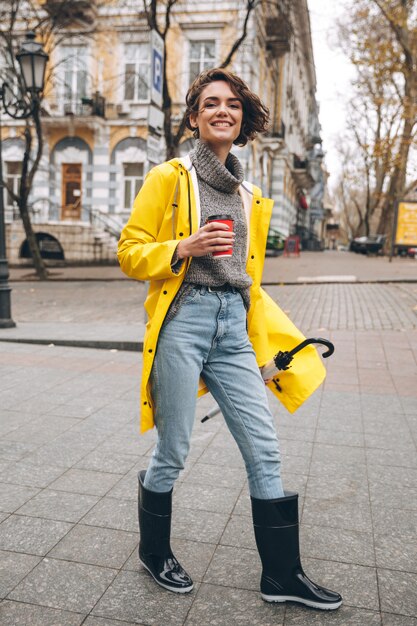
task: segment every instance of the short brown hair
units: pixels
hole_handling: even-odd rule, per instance
[[[239,77],[235,74],[227,70],[220,68],[212,68],[203,72],[195,78],[188,91],[186,97],[186,125],[193,133],[196,139],[199,135],[199,131],[192,126],[190,120],[190,116],[198,112],[199,99],[204,88],[209,84],[216,81],[226,81],[235,95],[241,100],[243,109],[243,117],[241,131],[239,135],[233,143],[242,146],[246,145],[248,141],[254,139],[257,133],[261,133],[266,132],[269,122],[269,110],[261,101],[259,97],[249,89],[248,85]]]

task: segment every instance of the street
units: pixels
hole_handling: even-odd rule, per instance
[[[0,462],[2,487],[0,498],[0,598],[1,625],[64,626],[131,626],[141,624],[184,626],[287,626],[312,624],[354,626],[417,626],[417,260],[366,258],[348,253],[302,253],[299,258],[267,258],[264,276],[265,288],[306,335],[327,337],[335,343],[335,354],[325,362],[328,374],[324,385],[292,416],[269,394],[281,446],[285,488],[300,493],[301,547],[304,567],[310,578],[342,593],[345,602],[338,611],[326,613],[291,604],[275,605],[262,602],[259,592],[260,564],[254,540],[245,472],[238,449],[220,416],[203,424],[199,421],[213,401],[207,396],[199,400],[190,457],[174,491],[173,548],[196,582],[195,590],[182,598],[159,589],[137,561],[137,471],[146,467],[156,434],[138,435],[139,382],[144,321],[145,285],[122,278],[119,268],[56,268],[53,280],[44,284],[28,280],[28,270],[12,270],[12,310],[17,328],[0,330]]]

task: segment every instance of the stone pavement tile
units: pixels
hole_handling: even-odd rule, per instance
[[[284,626],[323,626],[381,626],[381,620],[380,613],[363,609],[358,609],[354,607],[343,604],[338,610],[325,612],[312,610],[307,607],[296,606],[295,604],[288,604],[285,616]],[[394,624],[387,624],[387,626],[394,626]]]
[[[327,370],[326,383],[339,383],[345,385],[353,385],[357,386],[359,383],[358,372],[356,367],[350,367],[336,366],[333,362],[332,366],[327,366]]]
[[[142,457],[140,461],[136,460],[137,462],[133,469],[129,472],[115,484],[105,496],[120,499],[129,499],[137,501],[138,491],[138,466],[142,469],[146,468],[148,464],[148,459]]]
[[[192,509],[182,509],[174,505],[172,520],[172,538],[185,539],[193,541],[211,543],[218,543],[229,519],[229,515],[224,513],[210,512]]]
[[[65,470],[64,468],[43,464],[45,465],[37,465],[24,460],[13,463],[10,463],[7,468],[2,474],[2,481],[13,483],[16,485],[25,485],[29,487],[34,487],[45,488],[53,481],[57,479]]]
[[[401,509],[417,510],[417,485],[413,487],[404,486],[401,484],[387,483],[382,480],[369,479],[369,486],[372,507],[391,507]]]
[[[12,552],[0,551],[0,597],[4,598],[41,560],[40,557]]]
[[[26,442],[40,445],[51,441],[79,422],[77,420],[48,415],[37,419],[28,424],[24,424],[19,428],[10,432],[5,436],[5,440]]]
[[[381,465],[374,465],[368,464],[368,476],[370,480],[383,482],[392,486],[395,485],[400,484],[404,487],[414,488],[417,484],[417,468],[409,468]],[[384,461],[384,457],[380,460]]]
[[[4,482],[0,482],[0,511],[8,513],[12,513],[38,493],[39,490],[22,485],[11,484]]]
[[[37,555],[44,555],[71,529],[72,524],[61,522],[17,515],[12,515],[0,524],[0,549],[26,553]]]
[[[321,423],[319,423],[319,427],[315,434],[315,442],[324,444],[337,445],[345,445],[351,447],[364,447],[365,442],[363,432],[350,432],[338,430],[337,426],[333,428],[321,428]]]
[[[395,615],[391,613],[381,613],[382,622],[382,626],[417,626],[417,619],[410,616]]]
[[[99,501],[85,516],[82,521],[83,524],[94,526],[103,527],[126,531],[134,532],[138,531],[137,505],[136,501],[129,499],[119,499],[106,496]]]
[[[414,534],[417,527],[417,511],[383,507],[376,507],[372,506],[373,527],[376,534],[385,534],[389,535],[394,532],[401,536],[404,535]]]
[[[261,577],[261,563],[257,551],[238,547],[218,545],[203,580],[204,583],[216,584],[228,587],[258,591]]]
[[[349,530],[342,529],[332,530],[306,524],[302,524],[300,534],[301,549],[303,555],[314,558],[332,560],[360,565],[375,566],[375,558],[372,533],[365,533]]]
[[[224,626],[282,626],[286,607],[280,605],[266,603],[261,598],[260,593],[246,590],[203,583],[199,588],[194,602],[183,626]]]
[[[285,439],[280,436],[280,447],[282,454],[292,457],[293,456],[300,456],[306,459],[311,458],[313,447],[313,443],[308,441]]]
[[[95,471],[99,471],[118,474],[125,474],[135,465],[136,459],[134,456],[125,454],[108,451],[93,450],[92,452],[88,454],[73,467],[76,469],[83,469]]]
[[[78,613],[65,611],[19,602],[14,602],[5,600],[0,605],[0,621],[3,626],[22,626],[28,624],[32,626],[80,626],[83,622],[85,615]]]
[[[42,465],[46,464],[48,465],[66,468],[66,469],[71,467],[94,449],[95,444],[79,442],[76,444],[61,444],[57,439],[52,442],[45,444],[26,456],[25,460],[32,463]]]
[[[116,570],[84,564],[74,563],[47,558],[42,561],[9,595],[9,599],[75,612],[88,613],[94,606],[106,590],[116,575]]]
[[[300,498],[304,497],[305,493],[308,476],[307,475],[291,473],[284,467],[281,473],[281,475],[285,491],[295,492],[298,493]]]
[[[392,374],[392,376],[395,388],[398,394],[402,396],[410,396],[415,397],[417,396],[416,383],[416,377],[415,373],[407,375],[405,372],[401,374]]]
[[[343,503],[347,504],[359,501],[366,502],[369,500],[368,486],[366,481],[359,479],[354,475],[350,477],[328,477],[325,482],[321,477],[313,476],[308,477],[306,493],[307,498],[330,500],[339,503]]]
[[[209,465],[204,463],[196,462],[191,468],[183,482],[186,483],[210,485],[217,487],[231,487],[242,488],[246,481],[246,471],[242,468],[227,468],[214,465]]]
[[[183,540],[175,538],[171,540],[171,546],[176,557],[195,582],[201,582],[211,560],[216,548],[214,544]],[[143,572],[144,568],[138,558],[138,550],[136,546],[130,557],[123,567],[124,570],[129,570]]]
[[[121,622],[118,620],[114,620],[103,618],[90,616],[83,622],[83,626],[147,626],[143,624],[142,625],[137,622],[133,623],[134,622],[127,622],[125,621]]]
[[[279,440],[293,440],[298,441],[313,442],[315,439],[315,428],[301,428],[288,425],[279,424],[277,427],[278,437],[279,435]]]
[[[417,415],[417,398],[413,397],[401,397],[400,399],[404,413],[408,415],[408,414],[413,415]]]
[[[7,441],[3,439],[0,443],[0,461],[17,461],[28,455],[31,452],[37,447],[36,444],[17,442],[11,441]]]
[[[304,475],[308,474],[311,460],[311,456],[303,456],[292,454],[287,454],[281,450],[281,460],[282,470],[287,473]]]
[[[169,593],[158,586],[148,572],[144,571],[140,572],[122,570],[118,575],[94,608],[92,612],[94,616],[99,616],[127,621],[142,622],[149,625],[158,626],[165,624],[172,626],[182,626],[195,597],[195,590],[185,594]]]
[[[389,534],[375,533],[374,539],[377,568],[387,568],[409,572],[417,574],[417,538],[416,533],[401,533],[401,535],[396,528]]]
[[[401,455],[396,448],[382,450],[378,448],[366,449],[366,459],[368,465],[380,465],[382,456],[387,467],[395,466],[409,468],[417,468],[417,456],[415,447],[411,445],[407,448],[403,447],[401,449]]]
[[[50,485],[51,489],[59,491],[66,491],[75,493],[104,496],[120,479],[121,475],[117,474],[77,469],[70,469]]]
[[[309,470],[310,476],[318,476],[324,479],[340,477],[344,477],[348,478],[352,477],[352,465],[349,463],[342,463],[335,460],[331,461],[327,461],[326,459],[317,458],[313,458]],[[358,463],[354,469],[354,474],[356,479],[363,481],[367,481],[367,467],[365,463]]]
[[[130,454],[139,457],[147,453],[153,449],[154,445],[154,438],[146,435],[144,436],[121,436],[117,434],[110,437],[100,445],[97,448],[98,451],[110,451],[114,453]]]
[[[412,444],[410,446],[411,440],[409,431],[405,431],[399,430],[400,431],[387,433],[386,432],[374,433],[365,432],[365,443],[367,448],[377,448],[381,450],[396,448],[400,454],[401,449],[411,450]],[[414,445],[414,449],[417,451]]]
[[[415,617],[417,613],[417,574],[378,568],[378,579],[381,607],[382,612],[389,612],[412,617]]]
[[[10,514],[8,513],[0,512],[0,523],[8,517],[9,517]]]
[[[341,445],[335,445],[315,443],[313,449],[312,458],[313,460],[320,459],[328,461],[335,461],[356,466],[356,464],[365,463],[365,452],[363,448]]]
[[[360,403],[363,415],[374,415],[375,413],[392,415],[397,414],[403,414],[403,410],[401,401],[398,395],[390,394],[370,394],[362,393],[360,396]]]
[[[240,515],[248,516],[252,516],[251,509],[251,502],[247,486],[242,491],[237,500],[233,511],[233,515],[242,516]]]
[[[210,465],[225,466],[232,468],[244,468],[244,464],[240,452],[237,447],[218,447],[213,441],[204,451],[199,458],[199,462]]]
[[[383,434],[387,436],[394,435],[399,433],[403,434],[411,432],[406,416],[397,415],[393,416],[384,414],[384,415],[375,414],[371,416],[369,415],[363,417],[363,427],[364,433],[375,434]]]
[[[256,549],[256,546],[251,516],[232,515],[228,522],[220,541],[220,545],[239,547],[251,549]]]
[[[120,569],[129,557],[138,542],[138,534],[111,529],[94,527],[78,524],[50,551],[48,556],[65,560],[111,568],[116,568]]]
[[[345,605],[377,611],[379,610],[378,586],[375,568],[352,564],[341,563],[336,561],[327,561],[320,559],[303,558],[303,567],[307,575],[315,582],[329,589],[339,592],[342,596]]]
[[[77,522],[98,502],[98,496],[80,494],[44,489],[18,510],[17,514],[68,522]]]
[[[324,430],[344,433],[348,434],[353,433],[359,433],[363,432],[363,420],[361,414],[353,414],[349,411],[348,415],[347,413],[339,407],[338,411],[334,411],[331,415],[320,413],[318,424],[319,429]]]
[[[349,407],[349,413],[356,414],[360,412],[361,406],[359,397],[349,392],[325,392],[322,397],[320,407],[320,413],[330,414],[334,411],[340,411],[340,407],[347,406]]]
[[[360,532],[372,532],[372,527],[370,507],[369,503],[361,500],[356,500],[353,502],[345,501],[340,503],[336,500],[328,500],[307,498],[304,505],[302,519],[303,523],[318,526],[327,526],[338,530],[338,528]]]
[[[234,488],[216,487],[209,485],[195,484],[189,482],[181,484],[176,490],[174,497],[174,505],[183,509],[188,508],[210,512],[225,513],[230,514],[234,507],[241,490],[240,486]]]

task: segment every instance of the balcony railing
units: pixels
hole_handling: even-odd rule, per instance
[[[43,7],[56,22],[62,26],[68,25],[72,23],[76,23],[87,26],[93,25],[97,16],[97,4],[96,0],[43,0]]]
[[[283,14],[276,16],[267,18],[265,23],[266,35],[266,40],[267,50],[271,52],[276,57],[283,56],[286,52],[290,51],[291,45],[291,26],[287,17]]]

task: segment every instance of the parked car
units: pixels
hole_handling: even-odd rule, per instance
[[[351,240],[349,249],[351,251],[369,255],[372,254],[378,254],[382,252],[386,239],[386,235],[372,235],[366,236],[357,237]]]
[[[268,233],[266,247],[266,255],[277,256],[283,253],[285,242],[286,237],[281,233],[277,230],[273,228],[270,228]]]

